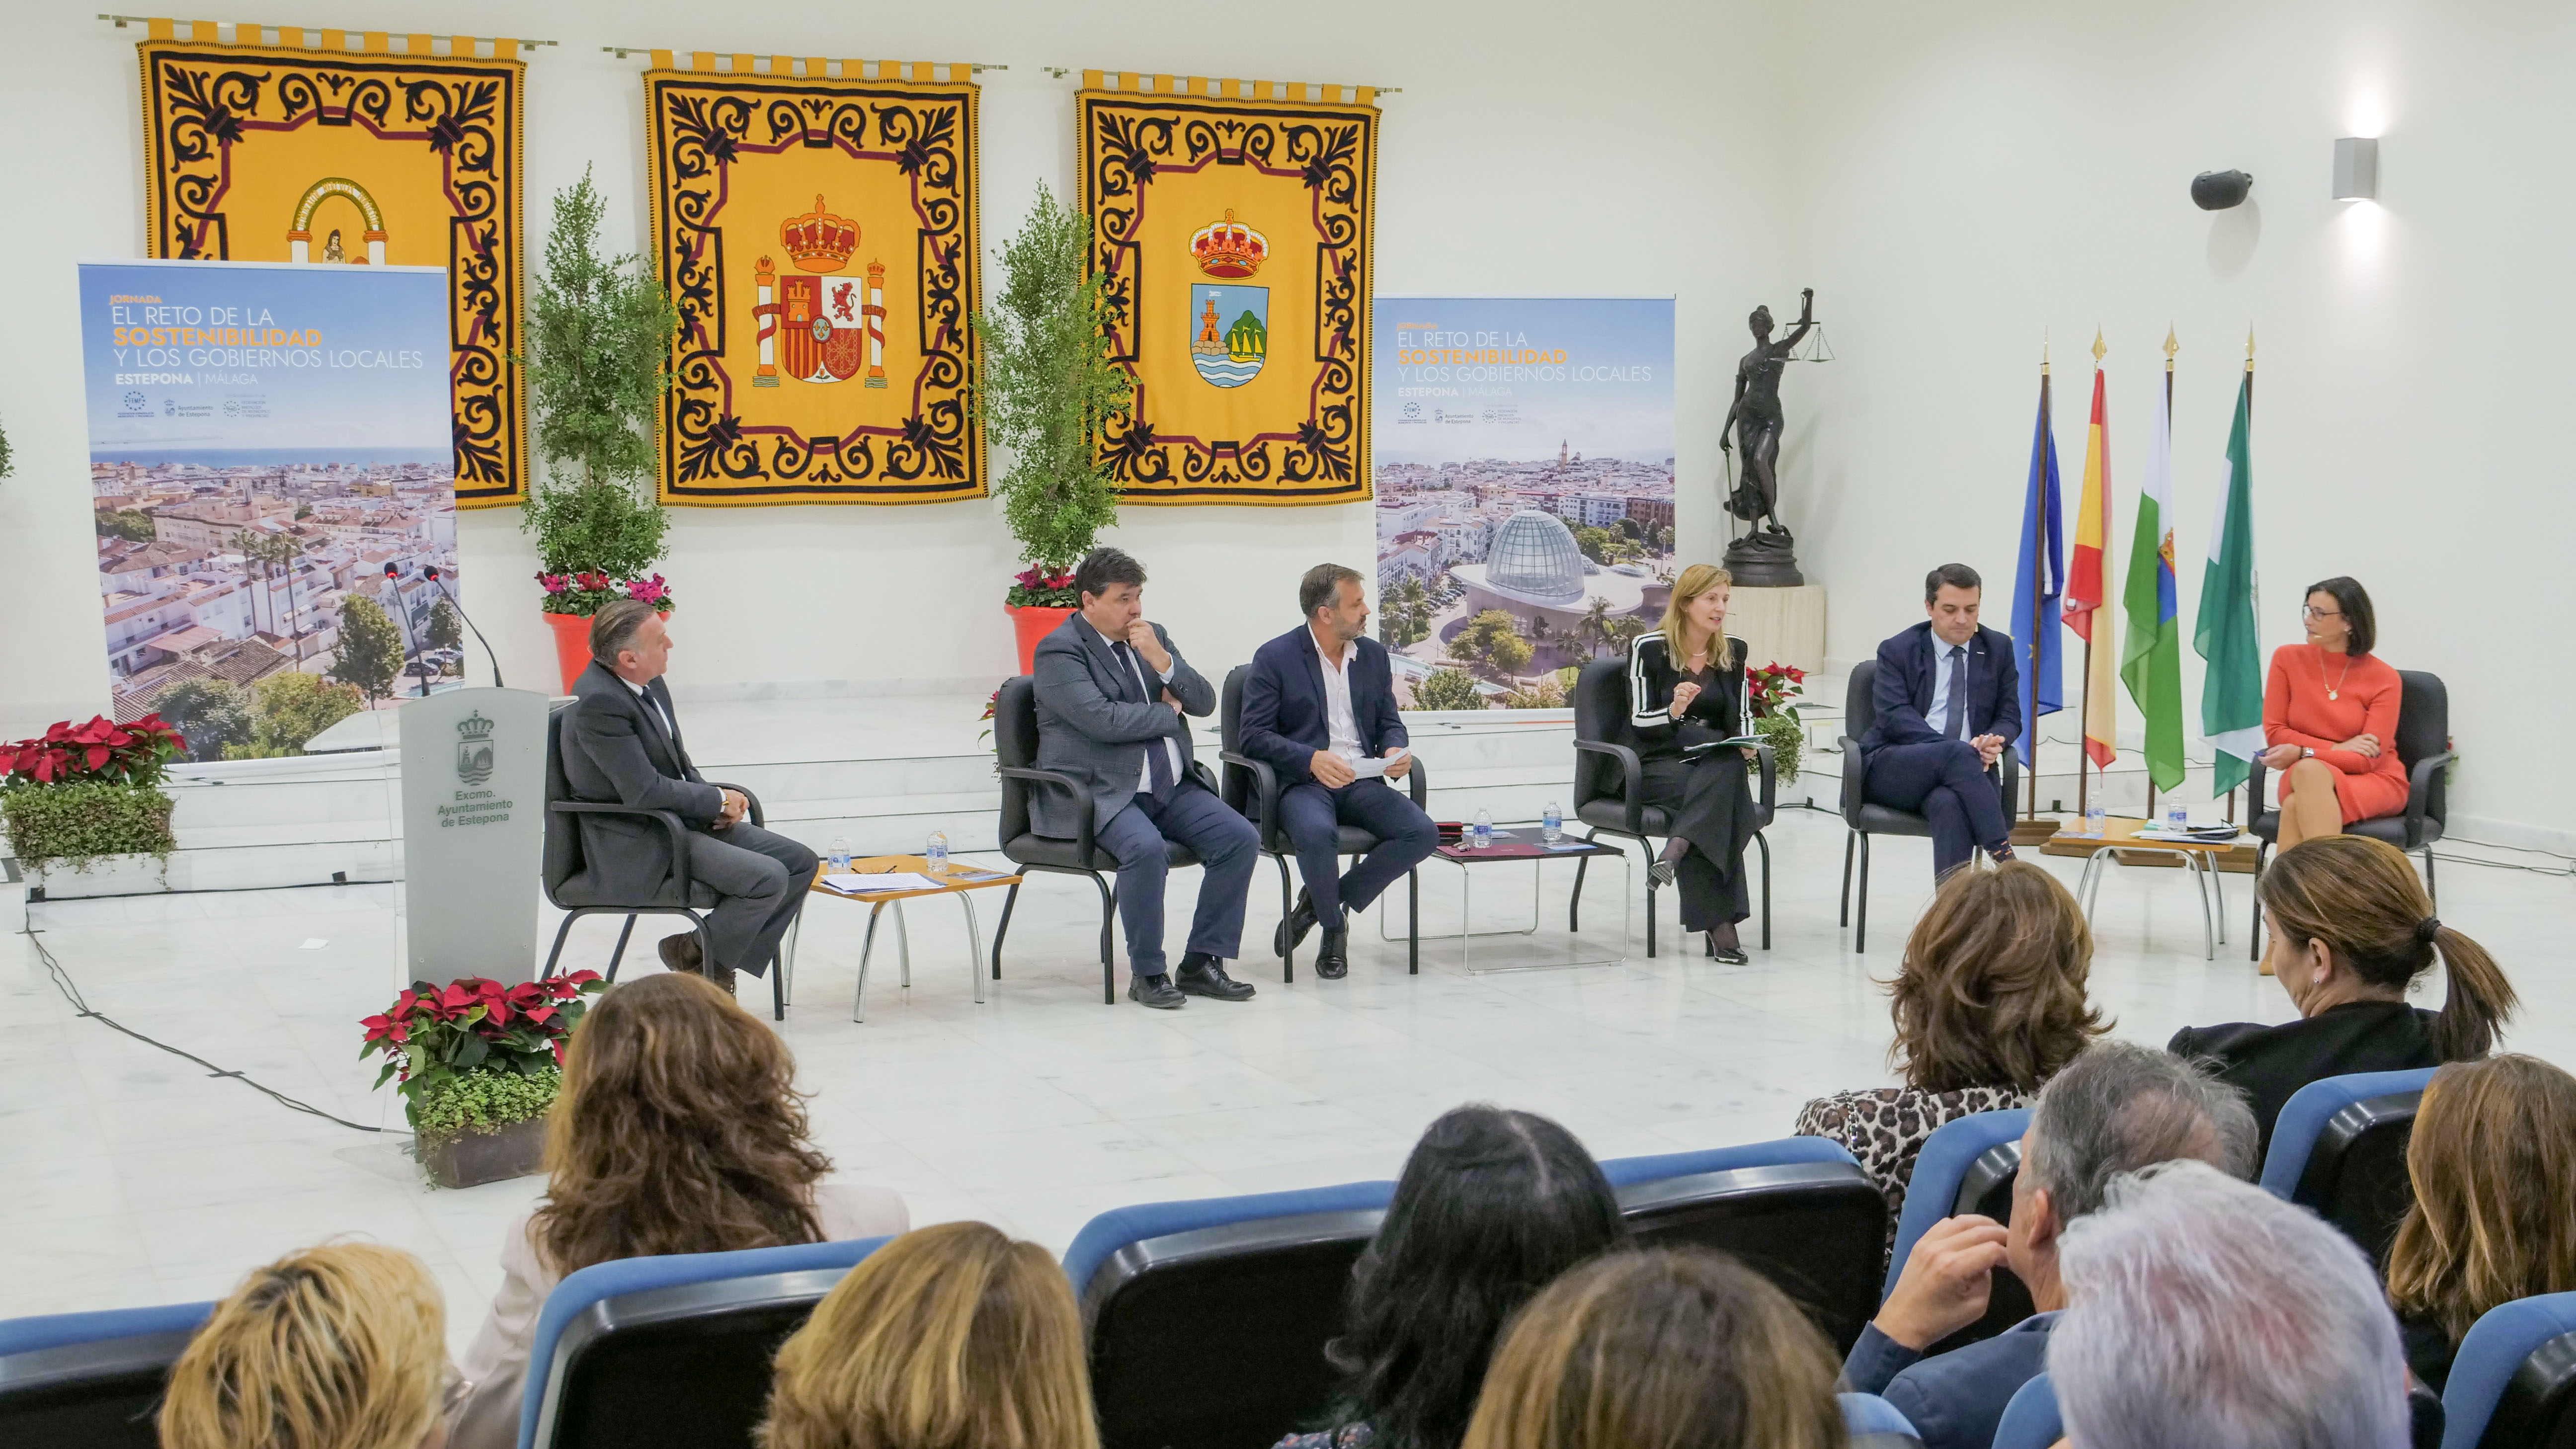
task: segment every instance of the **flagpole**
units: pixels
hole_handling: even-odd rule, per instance
[[[2035,821],[2038,780],[2037,756],[2041,739],[2036,692],[2044,649],[2041,632],[2041,616],[2045,612],[2046,560],[2046,529],[2049,501],[2044,472],[2034,477],[2033,488],[2031,551],[2033,617],[2029,620],[2022,689],[2026,723],[2032,748],[2024,766],[2027,782],[2025,820]],[[2041,436],[2044,447],[2054,454],[2053,415],[2050,401],[2051,373],[2047,333],[2044,328],[2041,403]]]
[[[2244,390],[2247,416],[2250,425],[2251,399],[2251,383],[2255,368],[2255,337],[2250,320],[2246,350]],[[2246,782],[2248,821],[2260,820],[2260,803],[2253,798],[2253,789],[2250,776]],[[2225,800],[2225,820],[2232,825],[2236,819],[2235,808],[2236,792],[2231,788]],[[2254,596],[2252,602],[2258,630],[2259,626],[2259,574],[2252,583]]]
[[[2100,589],[2105,598],[2097,601],[2085,634],[2083,661],[2083,679],[2079,699],[2079,737],[2084,743],[2079,747],[2078,776],[2079,797],[2077,814],[2080,819],[2089,820],[2087,764],[2090,760],[2089,736],[2090,716],[2089,703],[2093,652],[2100,619],[2104,613],[2108,593],[2106,568],[2104,582]],[[2102,362],[2108,351],[2098,325],[2097,336],[2091,350],[2096,362],[2097,390]],[[2109,522],[2106,516],[2103,521],[2103,544],[2109,543]],[[2078,545],[2080,549],[2081,510],[2079,509],[2079,532]]]
[[[2166,417],[2170,420],[2173,400],[2175,376],[2175,356],[2178,350],[2178,343],[2170,322],[2168,336],[2163,348],[2166,357],[2164,385],[2165,391]],[[2156,819],[2156,785],[2151,760],[2147,785],[2146,819],[2152,824]]]

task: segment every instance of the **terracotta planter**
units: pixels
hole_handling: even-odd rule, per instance
[[[586,615],[569,615],[546,612],[543,617],[554,634],[563,694],[572,694],[575,682],[591,662],[589,635],[592,619]],[[675,609],[662,610],[662,616],[666,624],[677,614]]]
[[[1069,607],[1031,606],[1006,606],[1006,611],[1013,620],[1017,644],[1019,673],[1026,676],[1033,673],[1034,651],[1038,643],[1077,610]]]
[[[419,1161],[432,1183],[443,1188],[463,1188],[537,1173],[541,1168],[547,1122],[542,1116],[517,1122],[490,1133],[468,1131],[421,1149]]]

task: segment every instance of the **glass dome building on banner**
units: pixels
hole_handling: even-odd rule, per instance
[[[1485,587],[1516,602],[1542,606],[1562,606],[1580,602],[1584,596],[1584,575],[1591,566],[1582,554],[1569,527],[1557,517],[1531,508],[1514,513],[1496,530],[1483,571]]]

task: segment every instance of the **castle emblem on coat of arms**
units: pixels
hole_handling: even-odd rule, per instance
[[[819,194],[813,211],[789,218],[780,225],[779,242],[798,273],[779,278],[773,258],[761,256],[756,265],[759,364],[752,384],[763,387],[778,387],[782,373],[807,383],[830,384],[864,374],[864,387],[887,387],[884,365],[885,316],[884,265],[872,259],[864,269],[864,278],[832,276],[850,264],[862,234],[859,222],[830,213]]]
[[[480,785],[489,781],[494,769],[494,752],[492,738],[496,723],[476,711],[456,726],[460,736],[457,757],[457,774],[461,784]]]
[[[1241,387],[1258,375],[1267,357],[1268,287],[1241,285],[1241,279],[1252,277],[1268,259],[1268,242],[1260,232],[1236,220],[1231,209],[1222,220],[1199,229],[1190,239],[1191,256],[1202,273],[1219,281],[1194,283],[1190,296],[1191,356],[1202,379],[1219,388]]]

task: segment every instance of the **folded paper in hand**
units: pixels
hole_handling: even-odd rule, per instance
[[[1696,754],[1724,747],[1756,747],[1767,743],[1762,737],[1755,735],[1742,735],[1723,739],[1697,742],[1684,746],[1683,754]]]

